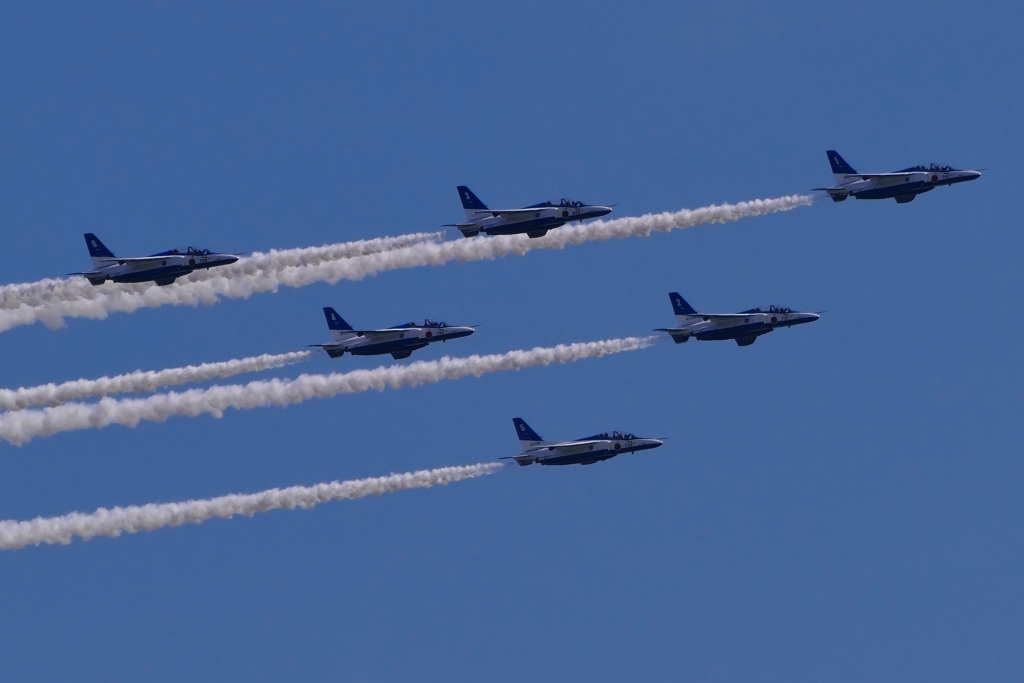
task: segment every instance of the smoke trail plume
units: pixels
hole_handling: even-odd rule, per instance
[[[295,486],[283,489],[272,489],[253,494],[233,494],[210,499],[109,509],[101,508],[90,514],[76,512],[53,518],[37,518],[30,521],[0,521],[0,550],[18,550],[28,545],[51,544],[69,544],[75,535],[87,541],[96,536],[118,537],[123,532],[151,531],[168,526],[176,527],[187,523],[198,524],[218,516],[225,519],[241,514],[251,517],[256,513],[277,509],[310,509],[318,503],[380,495],[412,488],[426,488],[494,473],[503,466],[498,463],[483,463],[475,465],[443,468],[372,478],[318,484],[310,487]]]
[[[811,205],[811,196],[794,195],[781,198],[710,206],[697,209],[569,225],[551,231],[543,238],[531,239],[524,235],[485,237],[437,242],[430,233],[409,244],[400,244],[401,238],[392,238],[391,246],[344,258],[294,259],[285,267],[250,268],[248,258],[232,265],[191,275],[170,286],[105,284],[94,288],[84,280],[54,280],[0,288],[0,332],[16,326],[42,321],[52,329],[62,326],[64,317],[104,318],[111,312],[132,312],[144,306],[215,304],[222,297],[235,299],[275,290],[280,286],[299,287],[318,282],[334,284],[343,279],[358,280],[383,271],[456,262],[462,263],[524,254],[535,249],[558,249],[590,241],[642,236],[709,223],[723,223]]]
[[[306,360],[315,352],[301,351],[274,355],[266,354],[254,357],[153,371],[142,371],[90,380],[83,379],[57,384],[52,383],[28,388],[10,389],[0,389],[0,410],[19,410],[31,407],[46,406],[57,406],[76,399],[95,398],[130,392],[151,392],[161,387],[226,378],[240,374],[284,366]]]
[[[382,366],[374,369],[328,374],[304,374],[292,380],[278,379],[255,381],[242,385],[223,385],[134,399],[104,398],[93,404],[71,403],[41,410],[25,410],[0,414],[0,438],[18,446],[37,437],[90,428],[100,428],[113,424],[135,427],[142,421],[161,422],[172,416],[198,416],[206,413],[220,419],[227,408],[244,409],[297,404],[313,398],[328,398],[341,394],[409,387],[495,372],[556,363],[562,363],[644,348],[659,340],[653,337],[627,338],[512,351],[502,354],[460,358],[444,357],[435,361],[419,361],[406,365]]]
[[[217,299],[204,299],[202,295],[190,298],[185,292],[169,298],[153,283],[123,284],[107,283],[96,288],[83,278],[76,277],[0,286],[0,331],[39,320],[52,329],[62,327],[64,317],[104,318],[111,311],[131,312],[141,307],[153,307],[168,304],[213,304]],[[315,267],[333,261],[384,252],[442,238],[444,233],[433,232],[357,241],[323,246],[253,253],[233,264],[215,269],[196,271],[170,287],[178,289],[188,283],[202,283],[214,278],[247,279],[259,287],[266,281],[274,281],[276,273],[288,268]]]

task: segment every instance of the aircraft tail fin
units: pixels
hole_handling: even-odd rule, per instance
[[[671,292],[669,296],[675,316],[676,316],[678,324],[682,325],[687,322],[685,319],[690,316],[698,315],[697,311],[677,292]]]
[[[354,332],[353,328],[331,307],[324,307],[323,309],[330,333],[333,341],[339,341],[345,338],[353,336]]]
[[[114,254],[92,233],[88,233],[84,235],[89,254],[95,268],[108,264],[109,259],[115,258]]]
[[[846,175],[855,175],[857,172],[841,157],[837,151],[829,149],[826,153],[828,159],[834,176],[837,183],[844,181]]]
[[[531,445],[535,445],[544,443],[543,439],[522,419],[517,417],[512,419],[517,433],[517,436],[524,450]]]
[[[486,212],[488,208],[467,186],[458,186],[458,190],[460,197],[467,219],[471,219],[481,212]]]

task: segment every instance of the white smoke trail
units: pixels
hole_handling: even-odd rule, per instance
[[[374,369],[328,374],[304,374],[292,380],[277,379],[256,381],[243,385],[223,385],[180,392],[170,392],[137,399],[120,399],[104,398],[93,404],[71,403],[41,410],[25,410],[0,414],[0,438],[18,446],[38,437],[57,433],[119,424],[135,428],[141,421],[161,422],[172,416],[198,416],[206,413],[220,419],[227,408],[244,409],[297,404],[313,398],[328,398],[341,394],[419,385],[507,370],[575,361],[580,359],[645,348],[660,338],[627,338],[512,351],[502,354],[460,358],[444,357],[436,361],[419,361],[406,365],[382,366]]]
[[[37,518],[30,521],[0,520],[0,550],[18,550],[28,545],[51,544],[69,544],[75,535],[87,541],[96,536],[118,537],[123,532],[151,531],[168,526],[176,527],[187,523],[198,524],[216,517],[227,519],[240,514],[252,517],[255,513],[278,509],[312,508],[318,503],[380,495],[412,488],[426,488],[494,473],[503,466],[498,463],[481,463],[475,465],[434,469],[374,478],[317,484],[310,487],[296,486],[283,489],[272,489],[253,494],[233,494],[210,499],[109,509],[101,508],[90,514],[76,512],[53,518]]]
[[[154,307],[170,303],[196,305],[216,302],[197,297],[177,295],[168,299],[154,283],[124,284],[107,283],[96,288],[83,278],[74,277],[0,286],[0,331],[39,320],[52,329],[62,326],[64,317],[101,318],[114,311],[131,312],[141,307]],[[214,278],[247,279],[257,283],[274,279],[274,274],[287,268],[314,267],[328,262],[400,249],[416,244],[441,239],[444,233],[433,232],[372,239],[314,247],[256,252],[230,265],[208,270],[201,270],[179,280],[181,284],[171,286],[179,289],[186,283],[201,283]]]
[[[60,297],[21,296],[21,290],[12,289],[7,297],[0,291],[0,331],[42,320],[51,330],[60,327],[65,317],[105,318],[110,312],[133,312],[139,308],[169,305],[212,305],[222,297],[235,299],[275,290],[280,286],[299,287],[318,282],[336,283],[341,280],[359,280],[383,271],[431,265],[435,266],[454,261],[461,263],[525,254],[534,249],[558,249],[591,241],[650,235],[654,231],[666,232],[708,223],[723,223],[809,205],[814,201],[810,196],[794,195],[781,198],[712,206],[670,213],[652,214],[567,226],[551,231],[543,238],[531,239],[524,235],[481,237],[444,242],[422,239],[414,243],[340,259],[326,259],[286,267],[250,270],[247,261],[189,276],[170,286],[104,284],[95,288],[83,281],[60,280]],[[7,286],[30,290],[40,283]]]
[[[10,389],[0,389],[0,410],[19,410],[31,407],[46,406],[57,406],[76,399],[95,398],[130,392],[151,392],[161,387],[226,378],[240,374],[274,368],[292,364],[308,359],[315,352],[301,351],[274,355],[266,354],[254,357],[153,371],[142,371],[90,380],[83,379],[57,384],[52,383],[28,388]]]

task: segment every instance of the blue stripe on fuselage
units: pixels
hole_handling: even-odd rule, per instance
[[[394,353],[392,352],[412,351],[427,347],[430,343],[426,340],[418,338],[412,338],[365,345],[351,348],[347,351],[353,355],[380,355]]]
[[[860,191],[853,192],[851,195],[858,199],[888,199],[900,196],[921,194],[932,190],[936,185],[942,183],[931,183],[923,181],[908,183],[883,187],[872,188]]]
[[[116,275],[111,275],[110,280],[116,283],[137,283],[180,277],[187,275],[193,272],[193,268],[186,266],[169,266]]]
[[[591,211],[563,218],[559,216],[543,218],[497,225],[489,227],[482,227],[480,231],[490,235],[504,235],[517,234],[542,230],[548,230],[563,226],[568,222],[587,220],[606,215],[606,212]]]
[[[781,321],[772,327],[790,327],[796,325],[813,322],[819,318],[813,317],[807,317],[805,318],[801,318],[793,319],[786,321]]]
[[[556,458],[538,459],[537,462],[542,465],[568,465],[607,460],[616,456],[628,453],[655,448],[662,444],[645,444],[632,447],[624,447],[617,451],[613,449],[606,449],[599,451],[589,451],[582,453],[563,456]]]
[[[549,230],[565,225],[565,220],[553,218],[543,218],[498,225],[490,227],[482,227],[480,231],[493,236],[500,235],[507,235],[518,234],[542,230]]]
[[[729,340],[766,334],[770,332],[775,328],[772,325],[763,323],[754,323],[744,325],[728,327],[704,332],[700,332],[694,335],[699,341]]]

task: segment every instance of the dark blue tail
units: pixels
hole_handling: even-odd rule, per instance
[[[114,254],[92,233],[88,233],[84,235],[90,257],[101,257],[114,258]]]
[[[852,175],[858,173],[834,150],[828,150],[826,153],[832,169],[833,174],[848,174]]]
[[[674,292],[669,294],[670,299],[675,315],[693,315],[697,313],[681,296],[680,294]]]
[[[541,437],[520,418],[513,418],[513,422],[517,432],[518,439],[521,441],[544,441]]]
[[[347,331],[351,331],[354,329],[332,308],[326,306],[323,310],[330,330]]]
[[[458,190],[463,208],[470,210],[486,210],[487,208],[477,196],[466,186],[458,186]]]

